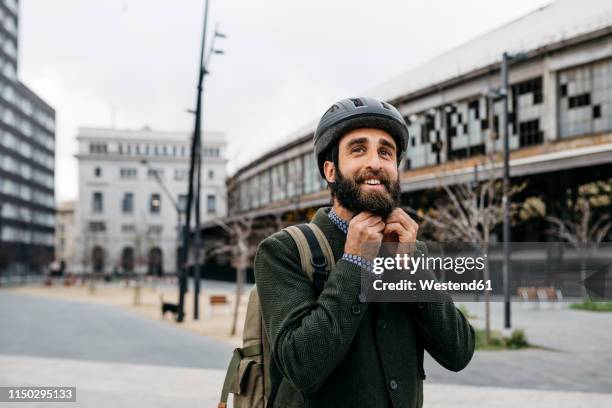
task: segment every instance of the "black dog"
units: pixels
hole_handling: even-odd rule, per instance
[[[163,302],[163,294],[160,294],[161,308],[162,319],[165,318],[165,313],[169,312],[175,315],[175,318],[178,315],[179,309],[177,304]]]

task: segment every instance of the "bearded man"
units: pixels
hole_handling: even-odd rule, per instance
[[[286,231],[280,231],[262,241],[256,255],[254,268],[266,336],[271,346],[270,377],[280,379],[273,403],[277,407],[335,407],[421,407],[423,403],[423,354],[425,349],[439,363],[449,370],[458,371],[464,368],[472,358],[475,342],[474,330],[447,296],[441,302],[421,303],[368,303],[360,290],[361,276],[371,265],[371,258],[364,253],[364,247],[389,242],[417,245],[418,224],[400,208],[399,164],[408,144],[408,128],[401,114],[390,104],[370,98],[361,97],[341,100],[335,104],[322,116],[314,136],[314,149],[320,173],[331,189],[332,206],[319,209],[312,221],[322,230],[330,245],[336,261],[319,296],[315,293],[312,283],[302,269],[297,245]]]

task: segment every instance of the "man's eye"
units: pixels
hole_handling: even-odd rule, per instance
[[[391,156],[391,152],[389,150],[383,149],[380,153],[387,156]]]
[[[362,152],[366,150],[363,147],[359,146],[360,147],[356,147],[352,149],[352,152]]]

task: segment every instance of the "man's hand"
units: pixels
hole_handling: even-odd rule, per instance
[[[383,231],[385,228],[385,224],[380,216],[376,216],[369,212],[362,212],[352,218],[349,224],[347,238],[344,249],[344,253],[361,256],[367,259],[371,259],[375,257],[377,253],[383,238]],[[367,242],[367,252],[364,246]]]
[[[418,225],[405,211],[400,208],[395,208],[391,213],[387,219],[385,228],[383,232],[384,238],[384,242],[397,242],[401,243],[412,244],[416,242],[417,235],[419,227]]]

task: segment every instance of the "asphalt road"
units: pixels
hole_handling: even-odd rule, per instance
[[[162,322],[152,321],[112,306],[65,300],[60,300],[0,291],[0,354],[113,362],[203,368],[214,368],[225,369],[231,356],[231,347],[196,334],[171,327]]]

